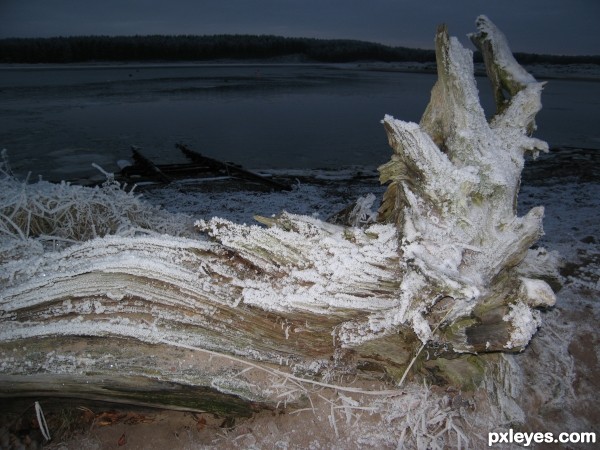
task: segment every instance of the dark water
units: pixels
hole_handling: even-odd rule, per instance
[[[184,161],[173,145],[179,141],[209,156],[238,163],[250,168],[332,168],[359,165],[375,166],[388,160],[390,152],[380,121],[386,113],[404,120],[419,121],[437,77],[427,74],[371,71],[355,66],[317,65],[192,65],[185,66],[127,65],[123,66],[38,67],[24,68],[0,67],[0,148],[6,148],[14,171],[21,175],[31,171],[51,179],[70,178],[96,173],[90,166],[94,162],[109,170],[116,170],[116,160],[130,158],[129,145],[141,146],[146,155],[161,163]],[[544,108],[538,117],[539,136],[553,145],[600,147],[598,113],[600,101],[600,83],[552,79],[544,91]],[[485,79],[480,79],[484,107],[491,108],[491,100]]]

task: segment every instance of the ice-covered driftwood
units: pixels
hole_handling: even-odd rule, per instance
[[[75,204],[47,197],[47,185],[18,183],[7,175],[3,180],[0,291],[0,395],[25,393],[88,396],[241,414],[251,410],[255,402],[274,405],[281,393],[268,386],[269,380],[291,370],[296,376],[318,378],[326,372],[340,370],[366,376],[374,371],[400,380],[419,354],[438,360],[469,353],[523,350],[540,324],[538,308],[554,304],[554,293],[544,281],[525,277],[520,267],[525,258],[536,264],[528,250],[542,233],[543,208],[535,208],[523,217],[517,217],[515,207],[525,153],[548,150],[545,143],[529,136],[540,105],[541,86],[513,60],[504,38],[487,18],[480,16],[474,41],[482,48],[496,90],[510,92],[510,98],[502,98],[497,114],[488,122],[481,107],[473,75],[472,55],[441,26],[436,37],[438,80],[420,125],[385,117],[383,123],[394,152],[391,161],[380,168],[382,182],[390,182],[375,223],[350,228],[288,213],[258,220],[268,227],[239,225],[220,218],[195,222],[200,235],[192,237],[181,223],[168,227],[156,225],[156,213],[146,211],[128,196],[110,190],[87,206],[105,219],[115,201],[127,202],[121,217],[97,232],[95,226],[78,243],[76,236],[60,231],[56,248],[47,246],[63,215],[76,224]],[[72,188],[95,196],[99,190],[63,186],[64,194]],[[269,375],[258,380],[249,367]],[[182,387],[193,389],[199,396],[182,394]]]
[[[521,277],[517,269],[529,249],[542,233],[543,207],[534,208],[525,217],[516,217],[516,202],[525,152],[547,151],[547,143],[528,136],[541,105],[540,98],[543,84],[535,81],[512,57],[504,37],[487,18],[482,16],[477,21],[479,32],[471,36],[485,51],[486,66],[496,90],[508,90],[514,96],[504,100],[489,124],[480,104],[473,74],[472,54],[447,34],[445,27],[440,27],[436,39],[438,80],[432,91],[431,100],[419,125],[400,121],[387,116],[384,123],[394,154],[391,161],[380,168],[382,182],[391,181],[380,210],[380,220],[397,224],[401,241],[400,252],[408,268],[403,283],[417,283],[426,289],[426,294],[415,293],[408,285],[401,287],[401,296],[405,296],[415,330],[425,340],[429,335],[436,301],[444,296],[451,297],[454,311],[449,320],[455,324],[442,334],[441,343],[451,345],[455,351],[476,352],[523,348],[536,330],[539,320],[532,308],[554,304],[553,290],[544,282]],[[437,298],[427,291],[438,293]]]

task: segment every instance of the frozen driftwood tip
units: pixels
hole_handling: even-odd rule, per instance
[[[507,40],[503,33],[496,27],[490,19],[482,15],[477,18],[476,24],[479,32],[468,35],[473,44],[479,49],[484,58],[487,74],[492,84],[498,114],[502,113],[508,106],[510,98],[515,96],[526,88],[541,89],[544,83],[540,83],[517,62],[511,51]],[[529,133],[536,129],[533,119],[527,125]],[[509,96],[504,95],[507,91]]]

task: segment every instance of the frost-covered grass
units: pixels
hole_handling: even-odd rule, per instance
[[[303,448],[308,430],[314,438],[308,447],[315,448],[405,448],[416,449],[477,448],[484,444],[485,438],[479,431],[482,427],[502,429],[499,419],[503,412],[495,406],[486,404],[491,416],[478,414],[472,397],[452,388],[444,390],[424,384],[411,383],[401,387],[392,387],[388,384],[361,381],[354,383],[349,383],[333,371],[328,382],[312,380],[229,356],[210,352],[200,348],[184,347],[202,353],[211,353],[212,361],[227,360],[247,367],[237,372],[231,372],[228,379],[220,381],[226,384],[240,382],[246,377],[253,387],[268,391],[279,400],[277,409],[302,401],[307,407],[287,410],[287,418],[273,426],[265,425],[265,421],[276,422],[271,413],[253,418],[251,425],[243,424],[221,434],[212,442],[221,448],[248,448],[250,439],[259,448]],[[248,427],[252,427],[252,433],[247,433]],[[495,386],[493,379],[489,386]]]
[[[41,180],[32,183],[27,180],[21,181],[11,175],[5,155],[0,164],[0,242],[4,247],[33,240],[62,246],[108,235],[130,236],[140,232],[144,233],[166,233],[177,236],[190,234],[191,223],[186,220],[186,216],[168,213],[142,200],[132,189],[128,190],[110,177],[100,186],[92,188],[74,185],[63,182],[59,184],[51,183]]]

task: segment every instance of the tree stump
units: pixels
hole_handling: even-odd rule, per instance
[[[348,371],[364,378],[380,372],[401,383],[416,359],[432,359],[442,377],[451,380],[456,371],[476,375],[477,363],[471,355],[489,352],[522,352],[541,323],[538,309],[554,305],[555,297],[547,283],[524,274],[523,263],[543,264],[530,249],[542,233],[542,206],[518,218],[515,207],[525,152],[547,151],[547,143],[531,137],[543,87],[515,63],[504,37],[483,15],[477,19],[478,32],[470,37],[482,49],[499,108],[489,123],[479,102],[473,74],[472,54],[441,26],[436,35],[438,78],[420,125],[385,116],[383,124],[394,154],[380,169],[382,183],[389,183],[375,222],[359,227],[342,226],[284,212],[274,218],[257,218],[267,227],[239,225],[220,218],[195,222],[201,236],[166,231],[167,214],[136,203],[113,186],[102,191],[65,185],[58,189],[44,182],[20,183],[4,171],[1,201],[2,245],[0,249],[0,396],[43,395],[77,396],[246,416],[259,407],[276,407],[280,393],[272,388],[274,378],[317,380],[330,370]],[[65,215],[74,220],[70,231],[55,232]],[[63,244],[54,249],[43,243],[54,233]],[[95,223],[110,213],[116,218],[102,230]],[[82,227],[80,216],[83,202],[91,220]],[[69,197],[77,190],[78,202]]]

